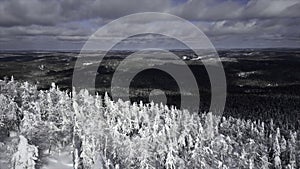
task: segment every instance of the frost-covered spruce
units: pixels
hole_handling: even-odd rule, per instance
[[[275,124],[232,118],[223,118],[219,124],[219,118],[212,113],[206,113],[198,114],[174,108],[169,108],[163,105],[147,104],[133,104],[119,100],[115,102],[108,97],[92,96],[85,90],[72,94],[61,91],[53,84],[50,90],[39,91],[33,86],[27,83],[11,82],[0,82],[0,92],[5,103],[0,105],[4,107],[10,103],[16,109],[5,109],[3,119],[11,119],[8,115],[12,112],[19,112],[21,116],[17,116],[17,120],[21,117],[19,125],[21,134],[27,138],[29,142],[39,147],[41,153],[48,149],[52,151],[59,150],[73,146],[75,168],[95,168],[102,166],[113,168],[210,168],[269,168],[274,167],[281,168],[299,168],[299,137],[295,131],[280,131]],[[19,165],[26,163],[21,158],[18,151],[14,156],[14,161],[22,161]],[[291,133],[288,137],[285,133]]]
[[[33,145],[28,144],[28,142],[26,138],[24,136],[20,135],[19,137],[20,139],[17,152],[13,155],[12,161],[13,165],[13,169],[35,169],[36,161],[38,158],[38,148]]]

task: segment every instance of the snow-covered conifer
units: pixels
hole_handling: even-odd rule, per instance
[[[20,135],[19,137],[20,139],[17,152],[14,154],[12,159],[13,163],[13,169],[35,169],[36,162],[38,155],[38,151],[37,147],[34,146],[29,144],[28,143],[27,139],[24,136]]]

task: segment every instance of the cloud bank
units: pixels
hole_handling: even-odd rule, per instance
[[[193,23],[206,33],[216,47],[250,47],[299,47],[300,41],[300,0],[187,0],[153,0],[149,1],[145,0],[68,0],[0,0],[0,49],[80,49],[85,40],[99,28],[103,25],[122,16],[138,12],[163,12],[173,14],[188,20]],[[127,29],[137,29],[139,24],[148,24],[153,27],[157,26],[157,23],[141,23],[140,21],[129,25],[121,25],[119,30],[113,30],[121,33]],[[184,33],[174,27],[174,31],[178,31],[178,33]]]

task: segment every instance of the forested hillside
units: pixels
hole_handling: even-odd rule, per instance
[[[22,83],[12,80],[8,81],[0,81],[0,169],[12,168],[21,169],[49,168],[49,159],[63,154],[70,157],[72,163],[67,165],[71,168],[81,169],[114,168],[204,168],[284,168],[293,169],[300,168],[300,142],[299,131],[283,130],[271,123],[215,116],[213,112],[197,114],[162,105],[124,102],[120,100],[116,102],[110,100],[109,96],[92,96],[85,90],[73,93],[60,90],[53,84],[50,90],[37,90],[36,86],[26,83]]]

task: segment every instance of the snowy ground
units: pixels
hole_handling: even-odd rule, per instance
[[[66,149],[66,148],[59,152],[52,152],[49,156],[44,159],[45,163],[43,167],[40,169],[73,169],[72,155],[70,149]]]
[[[16,150],[16,147],[18,143],[18,136],[16,136],[7,138],[2,142],[0,142],[0,169],[11,169],[11,165],[10,167],[11,162],[11,158],[13,154]]]

